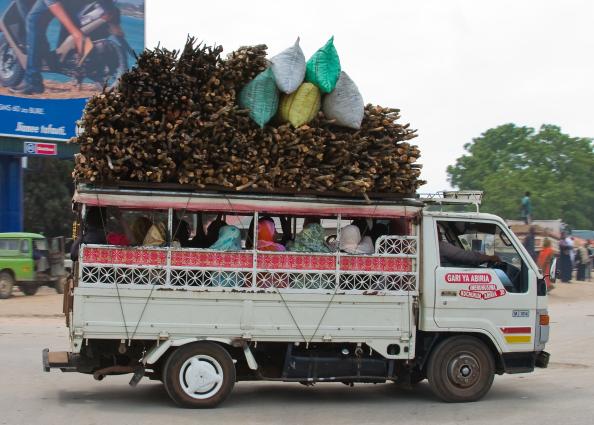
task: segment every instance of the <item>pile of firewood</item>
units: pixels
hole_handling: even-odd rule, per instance
[[[212,47],[201,45],[190,38],[181,53],[160,48],[143,51],[133,69],[123,75],[115,89],[107,89],[89,100],[80,124],[82,131],[73,141],[81,146],[73,175],[78,182],[108,183],[123,181],[181,183],[199,188],[222,187],[234,190],[298,191],[386,192],[411,195],[423,182],[419,178],[421,166],[415,163],[420,154],[419,149],[408,141],[416,136],[415,131],[396,122],[399,117],[399,110],[367,105],[361,129],[352,130],[336,126],[321,113],[312,123],[295,129],[288,124],[277,125],[273,122],[261,129],[250,119],[247,111],[239,108],[237,98],[242,87],[267,67],[266,46],[243,47],[222,59],[220,46]]]

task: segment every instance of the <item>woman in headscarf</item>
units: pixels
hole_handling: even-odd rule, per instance
[[[144,216],[140,216],[135,219],[132,223],[130,228],[132,235],[131,245],[136,246],[142,244],[147,233],[152,225],[152,223],[150,219]]]
[[[278,243],[274,242],[274,237],[276,232],[275,225],[273,220],[269,218],[263,218],[258,221],[258,234],[257,249],[260,251],[284,251],[286,250],[284,246]]]
[[[373,242],[370,236],[366,236],[362,239],[359,228],[356,226],[351,224],[342,228],[340,234],[339,247],[341,251],[351,254],[373,254],[374,252]]]
[[[552,289],[552,285],[550,281],[550,269],[554,256],[554,254],[551,242],[549,238],[545,238],[543,242],[542,249],[539,254],[537,260],[537,264],[544,274],[545,278],[546,285],[548,290]]]
[[[565,232],[561,232],[561,239],[559,240],[560,260],[560,266],[561,282],[565,283],[569,283],[571,279],[572,275],[573,263],[571,257],[573,250],[573,243],[570,239]]]
[[[329,253],[331,251],[325,242],[325,233],[323,228],[320,223],[314,222],[311,222],[304,224],[303,230],[295,236],[295,240],[289,243],[287,250],[297,252],[308,252]]]
[[[209,249],[224,251],[239,251],[242,249],[241,244],[241,232],[236,226],[226,225],[219,229],[219,238]],[[213,273],[212,280],[216,286],[225,287],[229,287],[244,286],[243,274],[232,271],[227,272],[226,271]]]
[[[214,250],[229,251],[241,251],[241,234],[239,228],[230,225],[226,225],[221,227],[219,231],[219,235],[218,240],[209,248]]]
[[[325,244],[325,233],[319,219],[312,219],[308,218],[304,222],[303,230],[295,236],[295,241],[288,243],[287,251],[300,252],[330,253],[331,249]],[[305,288],[324,289],[334,288],[334,282],[330,282],[322,279],[320,275],[306,279],[304,275],[292,275],[292,280],[291,287],[301,289]]]

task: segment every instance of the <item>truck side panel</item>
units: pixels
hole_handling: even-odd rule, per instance
[[[223,292],[122,289],[118,291],[104,288],[76,288],[74,298],[74,322],[70,328],[78,342],[74,349],[79,348],[83,339],[124,339],[127,334],[134,339],[155,340],[162,338],[217,337],[233,339],[242,338],[254,341],[303,342],[317,341],[334,342],[358,342],[365,343],[387,358],[414,358],[414,336],[416,331],[412,315],[412,296],[345,295],[315,294],[259,293]],[[400,344],[399,354],[391,356],[387,353],[390,344]],[[122,318],[122,310],[126,320],[126,327]]]

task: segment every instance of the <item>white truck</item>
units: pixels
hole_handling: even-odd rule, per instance
[[[328,197],[184,192],[171,190],[115,189],[78,186],[74,200],[82,218],[93,208],[117,208],[131,214],[164,219],[168,231],[167,242],[160,247],[82,244],[74,276],[65,295],[65,312],[72,346],[70,352],[43,351],[44,370],[53,368],[90,374],[99,380],[108,375],[132,373],[131,386],[144,376],[162,381],[170,397],[179,405],[189,407],[212,407],[225,400],[237,381],[260,380],[295,382],[309,385],[317,382],[378,383],[393,381],[414,384],[427,378],[436,396],[447,402],[477,401],[489,391],[495,374],[532,372],[535,367],[547,367],[549,355],[544,350],[549,334],[546,286],[541,272],[501,217],[478,212],[478,194],[453,193],[431,198],[379,200]],[[179,217],[203,214],[226,214],[226,221],[242,229],[243,239],[257,240],[261,216],[280,216],[290,221],[295,231],[302,227],[304,218],[315,218],[339,242],[345,225],[362,220],[382,225],[383,232],[374,235],[374,254],[350,254],[336,249],[330,252],[263,251],[253,248],[230,251],[182,247],[172,243]],[[460,250],[474,250],[493,256],[505,250],[507,262],[477,265],[454,264],[440,254],[440,238]],[[477,213],[452,213],[430,210],[428,203],[477,203]]]

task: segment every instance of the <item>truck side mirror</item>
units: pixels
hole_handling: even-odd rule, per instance
[[[557,260],[558,259],[554,258],[551,264],[549,271],[549,279],[551,283],[555,283],[557,275]]]

